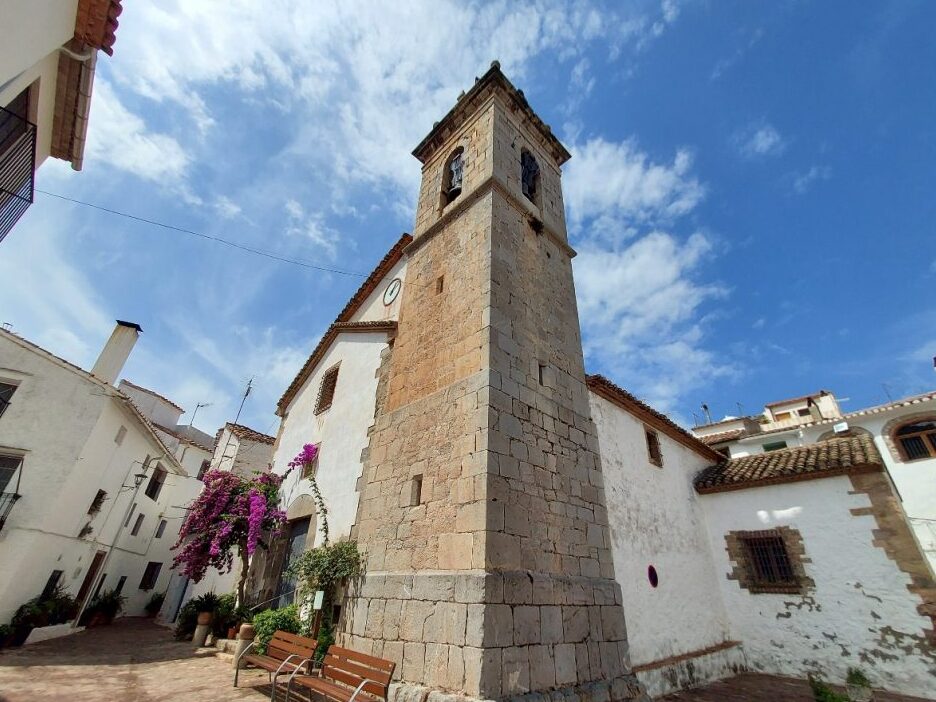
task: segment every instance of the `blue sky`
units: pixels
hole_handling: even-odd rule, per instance
[[[936,354],[936,106],[935,5],[923,1],[867,4],[860,13],[847,2],[495,2],[326,3],[236,0],[139,0],[124,7],[114,58],[100,57],[83,173],[50,159],[40,170],[38,188],[336,269],[367,273],[412,221],[420,166],[409,152],[494,58],[574,154],[563,176],[588,370],[604,374],[686,423],[705,401],[716,416],[757,411],[764,402],[829,388],[848,410],[936,387],[931,358]],[[260,430],[275,432],[274,403],[361,279],[283,264],[40,194],[0,251],[7,266],[0,288],[0,321],[55,352],[89,368],[116,318],[138,321],[145,331],[126,369],[126,378],[166,394],[189,409],[207,401],[195,424],[210,432],[234,414],[248,377],[256,383],[241,420]]]

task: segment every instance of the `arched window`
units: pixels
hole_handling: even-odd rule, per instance
[[[524,148],[521,152],[521,186],[523,195],[533,203],[537,203],[537,196],[539,188],[540,170],[537,162],[533,155]]]
[[[464,151],[463,147],[458,147],[451,155],[446,163],[443,175],[442,200],[443,207],[453,201],[460,195],[462,191],[464,164]]]
[[[897,428],[893,435],[895,441],[904,460],[914,460],[928,458],[936,458],[936,417],[914,420]]]

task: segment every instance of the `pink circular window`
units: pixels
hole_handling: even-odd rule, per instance
[[[657,588],[659,580],[657,572],[654,566],[650,565],[647,572],[648,578],[650,583],[652,587]]]

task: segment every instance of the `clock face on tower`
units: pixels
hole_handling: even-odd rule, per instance
[[[394,278],[388,285],[384,292],[383,299],[384,305],[389,306],[395,301],[400,291],[402,284],[401,280],[398,278]]]

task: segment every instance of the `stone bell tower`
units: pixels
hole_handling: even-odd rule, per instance
[[[565,690],[587,700],[624,700],[641,696],[628,666],[628,651],[621,592],[614,578],[597,437],[589,409],[569,247],[565,225],[559,169],[570,155],[494,63],[413,152],[424,167],[396,338],[381,367],[377,411],[366,455],[354,536],[367,552],[367,574],[349,601],[341,641],[357,649],[397,661],[398,695],[427,688],[483,699],[505,699],[533,691]]]

